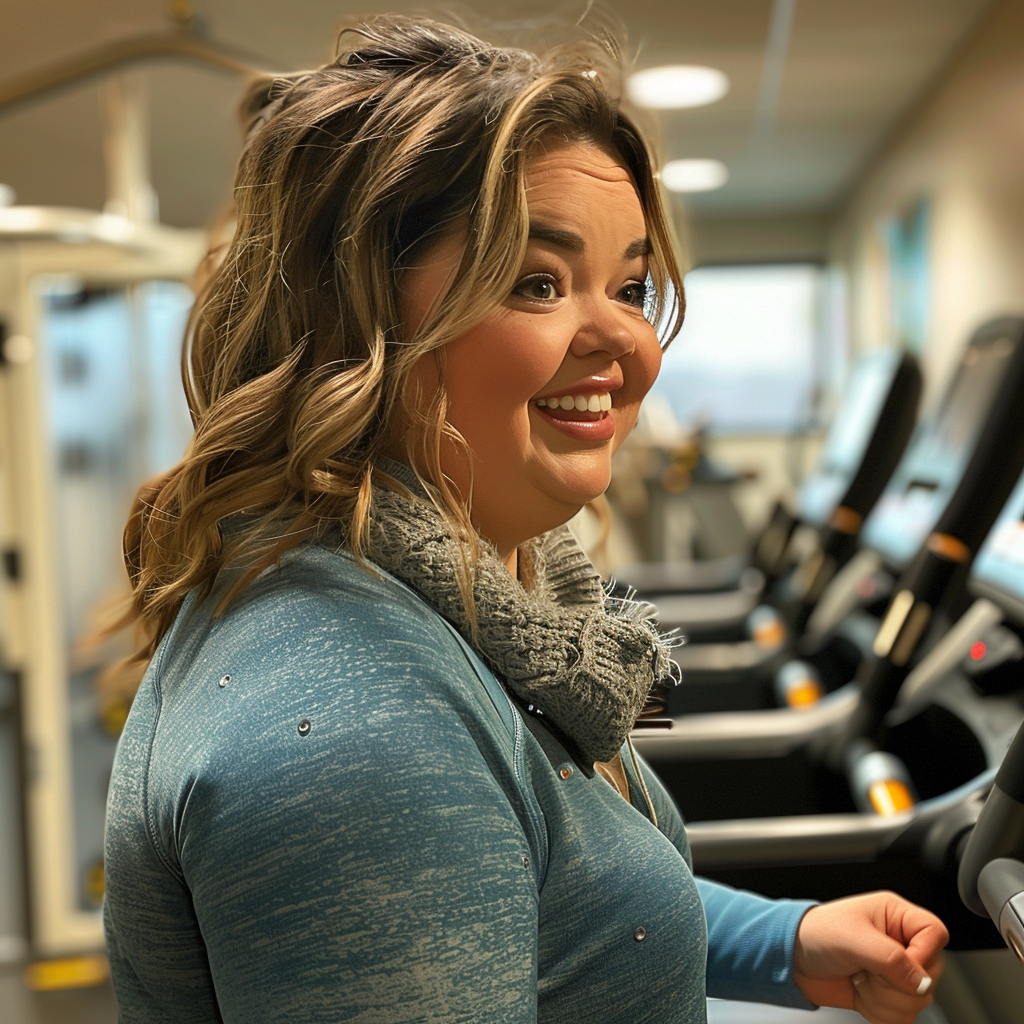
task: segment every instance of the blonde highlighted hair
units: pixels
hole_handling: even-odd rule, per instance
[[[125,559],[133,589],[132,619],[142,628],[137,661],[148,660],[191,589],[208,594],[219,571],[227,565],[244,567],[232,594],[297,544],[337,530],[358,559],[366,552],[372,499],[371,480],[386,439],[386,428],[406,394],[411,368],[425,352],[436,352],[443,381],[443,346],[485,318],[509,294],[525,253],[528,226],[525,184],[526,163],[541,140],[588,141],[613,153],[633,175],[648,227],[655,316],[669,339],[681,323],[681,280],[647,145],[618,103],[619,57],[606,44],[588,43],[538,56],[521,49],[493,47],[463,31],[423,19],[381,15],[342,33],[339,56],[323,68],[255,83],[242,108],[250,129],[235,183],[236,234],[194,306],[183,357],[183,377],[195,427],[194,440],[179,465],[140,489],[125,531]],[[455,534],[476,550],[467,501],[440,472],[441,440],[462,441],[446,422],[443,382],[435,395],[410,404],[413,466]],[[404,267],[457,226],[466,229],[460,270],[414,333],[404,332],[396,290]]]

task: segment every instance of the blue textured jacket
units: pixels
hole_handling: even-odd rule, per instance
[[[107,808],[105,924],[122,1024],[212,1024],[455,1021],[567,1024],[694,1024],[705,1021],[705,981],[708,994],[809,1007],[792,982],[792,945],[806,903],[770,901],[692,877],[683,821],[655,777],[644,769],[660,826],[601,779],[579,770],[552,734],[511,704],[495,678],[456,631],[404,585],[386,576],[373,577],[345,555],[307,545],[261,576],[219,619],[211,616],[216,600],[187,601],[147,672],[120,741]]]

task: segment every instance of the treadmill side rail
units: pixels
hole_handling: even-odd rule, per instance
[[[673,718],[664,729],[646,729],[633,735],[633,740],[639,752],[653,760],[698,760],[712,758],[749,758],[782,756],[806,744],[817,736],[833,732],[850,718],[859,702],[859,688],[852,682],[828,695],[816,704],[804,709],[776,709],[763,711],[696,714]]]
[[[914,819],[913,811],[885,819],[877,815],[861,814],[816,815],[695,823],[687,825],[687,832],[696,872],[732,867],[749,866],[765,867],[782,865],[830,862],[869,861],[876,859]]]

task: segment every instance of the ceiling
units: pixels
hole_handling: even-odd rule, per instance
[[[840,201],[874,152],[969,35],[991,0],[794,0],[747,0],[605,0],[603,8],[625,24],[639,67],[672,62],[708,64],[725,70],[732,82],[731,92],[715,105],[661,116],[662,147],[667,157],[714,157],[728,164],[731,179],[723,189],[686,198],[693,214],[706,218],[828,213]],[[233,77],[193,65],[161,61],[141,71],[150,99],[152,173],[165,223],[194,227],[207,222],[225,200],[240,142],[233,112],[241,83]],[[13,187],[20,202],[100,208],[104,197],[100,94],[96,83],[88,83],[0,114],[0,181]],[[166,0],[4,0],[0,52],[0,81],[119,37],[170,25]],[[207,35],[253,52],[282,68],[309,66],[329,59],[338,22],[349,14],[366,10],[365,0],[195,0]],[[527,23],[531,37],[545,39],[580,18],[584,2],[561,6],[553,17],[551,4],[528,0],[506,5],[477,1],[459,8],[477,31],[487,34],[476,9],[501,22]],[[389,0],[388,10],[423,10],[425,5]],[[783,33],[787,9],[792,12],[788,33]]]

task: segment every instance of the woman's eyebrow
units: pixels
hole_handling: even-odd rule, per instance
[[[528,236],[532,240],[544,241],[578,255],[585,251],[586,243],[582,236],[574,232],[549,226],[540,223],[530,222]],[[651,254],[651,245],[647,236],[635,240],[625,248],[622,259],[628,261]]]
[[[623,255],[623,261],[629,261],[640,257],[649,255],[652,250],[651,244],[649,238],[644,237],[631,242],[626,248]]]
[[[575,254],[582,254],[586,247],[584,239],[574,232],[548,226],[543,224],[531,222],[529,226],[528,238],[549,242],[558,247],[566,249]]]

